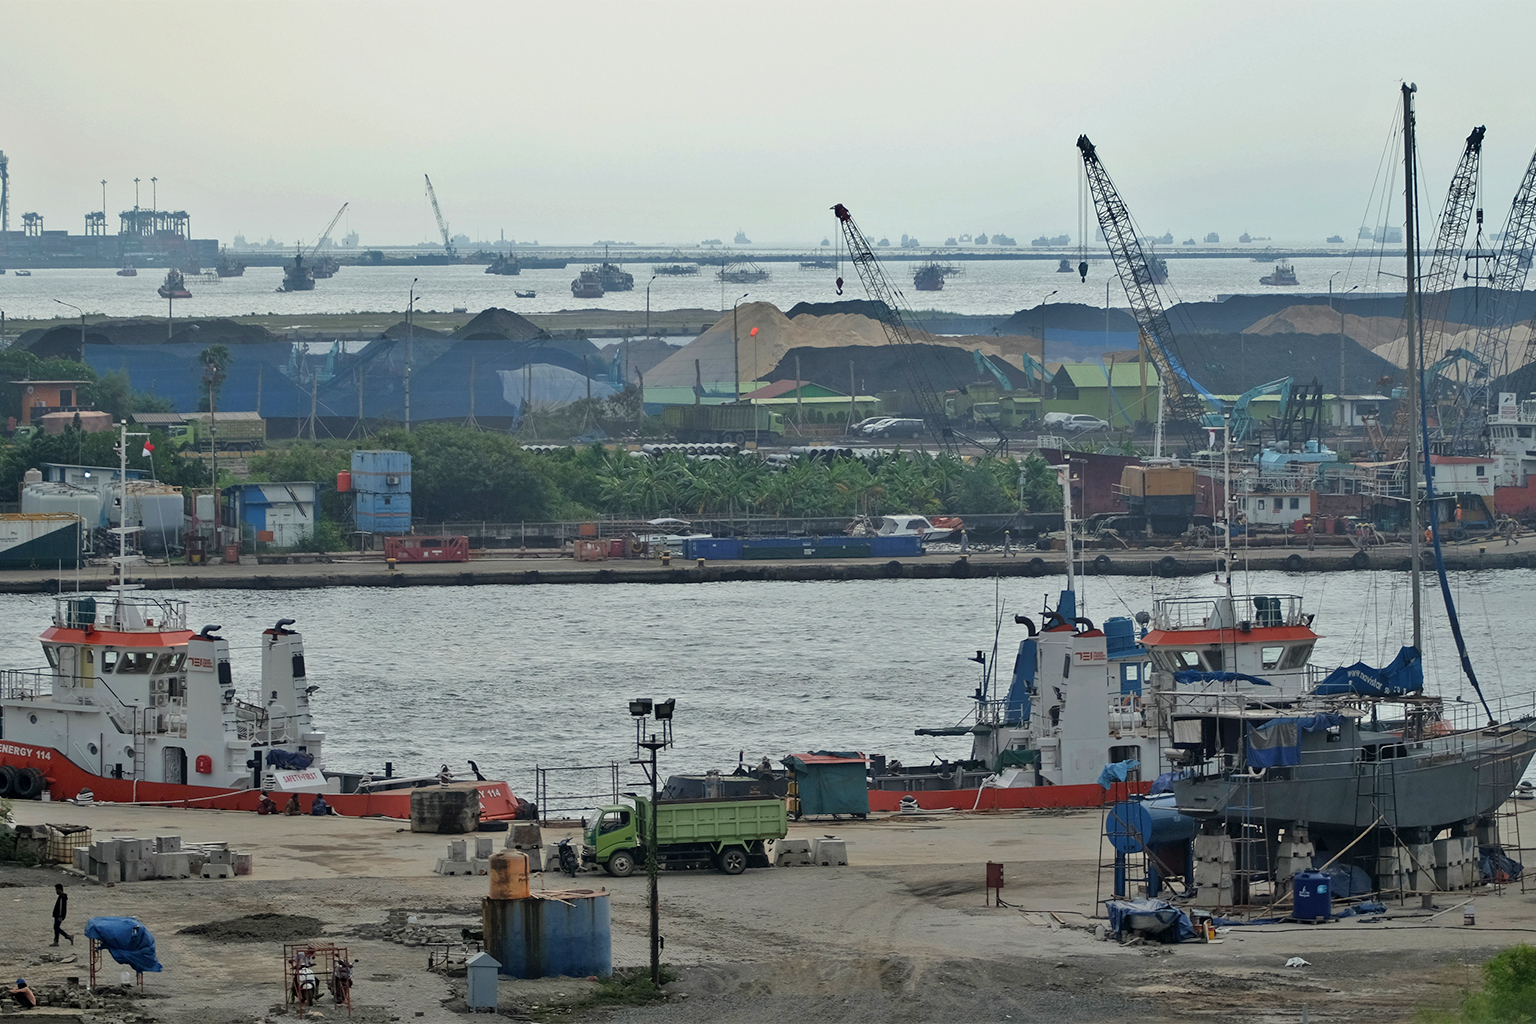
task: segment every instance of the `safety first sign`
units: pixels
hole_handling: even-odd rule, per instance
[[[294,771],[279,771],[272,774],[279,789],[290,792],[313,792],[328,789],[328,781],[319,769],[305,769]]]

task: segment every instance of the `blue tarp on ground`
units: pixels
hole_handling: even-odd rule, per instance
[[[1321,695],[1354,694],[1373,696],[1390,696],[1417,692],[1423,689],[1423,674],[1422,657],[1415,647],[1405,646],[1388,666],[1377,669],[1360,662],[1336,669],[1315,688],[1314,693]]]
[[[1187,913],[1161,899],[1137,899],[1133,900],[1109,900],[1105,902],[1111,933],[1118,938],[1126,926],[1128,918],[1137,918],[1138,930],[1152,935],[1164,942],[1181,942],[1196,939],[1197,934]]]
[[[816,751],[808,754],[791,754],[783,757],[782,762],[796,777],[801,815],[852,814],[867,814],[869,810],[868,786],[864,756],[857,752]]]
[[[89,919],[84,930],[86,937],[95,940],[119,964],[130,967],[141,973],[163,971],[156,957],[155,941],[151,933],[138,919],[131,917],[95,917]]]
[[[1261,725],[1248,726],[1246,737],[1246,757],[1249,767],[1262,768],[1297,765],[1300,761],[1299,748],[1300,733],[1316,731],[1341,725],[1344,717],[1337,714],[1320,714],[1309,716],[1276,718]]]

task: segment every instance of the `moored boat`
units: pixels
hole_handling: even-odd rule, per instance
[[[163,283],[157,290],[160,297],[171,299],[183,299],[191,297],[191,293],[185,286],[184,276],[181,270],[172,267],[167,273]]]
[[[116,272],[116,276],[125,277],[132,277],[137,276],[137,270],[132,263],[125,263],[123,267]]]
[[[603,298],[605,291],[601,277],[595,269],[581,271],[578,277],[571,282],[572,297],[581,298]]]
[[[1300,285],[1296,277],[1293,265],[1286,262],[1276,262],[1272,273],[1261,278],[1260,283],[1264,285],[1283,287]]]

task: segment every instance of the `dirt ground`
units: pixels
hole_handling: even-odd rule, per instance
[[[664,960],[680,974],[664,1004],[603,1008],[589,1003],[597,985],[580,979],[502,980],[501,1013],[527,1020],[742,1024],[790,1019],[850,1021],[1272,1021],[1408,1021],[1416,1007],[1454,1002],[1482,959],[1536,931],[1536,892],[1478,893],[1476,927],[1462,926],[1461,897],[1436,896],[1445,913],[1430,918],[1415,900],[1392,904],[1387,919],[1233,928],[1216,944],[1124,946],[1095,937],[1099,818],[1097,812],[1011,813],[806,823],[791,827],[792,836],[835,834],[849,842],[850,867],[753,870],[734,878],[710,872],[666,872],[661,879]],[[259,818],[249,813],[100,806],[87,809],[24,802],[15,806],[20,823],[69,822],[92,826],[96,836],[180,834],[186,842],[224,840],[256,857],[254,875],[226,881],[154,881],[102,887],[52,869],[0,868],[0,975],[44,987],[87,974],[85,946],[50,948],[52,884],[62,878],[71,892],[69,931],[96,915],[137,915],[155,934],[164,973],[146,975],[143,993],[96,1011],[49,1011],[52,1019],[217,1024],[282,1017],[282,942],[318,926],[309,937],[344,944],[358,961],[352,1018],[363,1022],[444,1021],[462,1017],[463,979],[427,966],[449,948],[463,954],[462,929],[478,927],[485,877],[432,875],[449,837],[412,834],[391,820]],[[643,966],[648,956],[645,878],[598,875],[543,880],[550,888],[605,887],[611,894],[615,966]],[[983,863],[1005,864],[1007,907],[985,907]],[[102,977],[116,983],[120,969],[108,963]],[[73,964],[43,959],[75,953]],[[1294,955],[1311,966],[1285,968]],[[182,930],[219,923],[200,935]],[[346,1013],[325,1003],[327,1018]],[[447,946],[413,944],[439,937]]]

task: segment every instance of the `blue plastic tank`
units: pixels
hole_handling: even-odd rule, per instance
[[[1307,871],[1297,873],[1293,879],[1293,917],[1299,921],[1325,921],[1331,919],[1331,888],[1329,875],[1323,872]]]
[[[1104,630],[1108,657],[1113,658],[1135,654],[1137,647],[1134,623],[1130,617],[1108,617],[1104,622]]]

